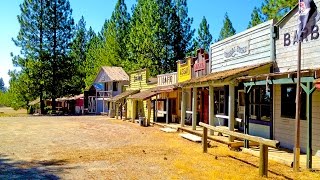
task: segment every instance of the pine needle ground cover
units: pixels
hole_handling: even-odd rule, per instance
[[[99,116],[81,116],[76,117],[6,117],[0,118],[0,179],[17,178],[30,179],[45,178],[80,179],[261,179],[258,175],[258,158],[244,153],[231,151],[224,145],[211,141],[210,147],[207,154],[203,154],[201,144],[188,141],[179,137],[177,133],[172,134],[161,132],[158,127],[141,127],[136,124],[119,120],[112,120]],[[320,179],[320,173],[304,171],[295,174],[290,167],[269,161],[269,178],[274,179]]]

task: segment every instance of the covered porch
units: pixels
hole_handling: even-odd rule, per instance
[[[112,114],[112,117],[115,117],[117,120],[119,117],[119,113],[120,115],[120,119],[127,119],[127,100],[126,100],[129,96],[140,92],[140,90],[128,90],[116,96],[112,97],[109,101],[113,104],[112,107],[115,107],[115,113]],[[111,118],[110,114],[109,115]]]
[[[295,124],[295,96],[297,79],[296,77],[297,71],[291,71],[293,72],[273,73],[265,74],[254,76],[250,76],[238,78],[238,80],[244,84],[246,97],[250,94],[255,87],[266,87],[271,89],[273,94],[273,108],[271,109],[273,118],[273,137],[280,142],[280,146],[286,149],[292,150],[294,146],[294,140],[295,136],[294,132]],[[320,150],[319,136],[318,135],[320,131],[319,118],[320,92],[316,90],[316,85],[314,85],[315,79],[319,77],[319,70],[303,70],[301,73],[301,111],[300,124],[301,132],[300,136],[301,148],[302,153],[307,153],[301,155],[301,162],[305,161],[306,165],[301,167],[312,169],[319,168],[319,164],[318,162]],[[246,111],[246,123],[250,120],[251,115],[249,111]],[[293,155],[288,156],[290,162],[293,162]],[[246,108],[249,103],[248,98],[246,98]],[[246,124],[247,131],[249,131],[249,125]]]

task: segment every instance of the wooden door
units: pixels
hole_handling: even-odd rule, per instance
[[[206,89],[204,89],[202,93],[202,122],[203,122],[207,124],[209,124],[209,91]]]

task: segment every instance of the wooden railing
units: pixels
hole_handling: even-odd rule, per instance
[[[267,177],[268,169],[268,147],[271,147],[278,148],[280,144],[280,142],[276,140],[271,140],[259,137],[246,134],[244,134],[220,128],[213,126],[200,122],[200,126],[204,127],[203,128],[203,135],[202,139],[203,151],[205,153],[207,153],[208,145],[207,138],[208,140],[208,129],[211,130],[216,131],[220,133],[226,134],[230,136],[236,137],[240,139],[243,139],[259,143],[260,145],[260,152],[259,175],[262,177]]]
[[[112,92],[114,91],[98,91],[97,93],[97,97],[100,98],[111,98],[112,96]]]

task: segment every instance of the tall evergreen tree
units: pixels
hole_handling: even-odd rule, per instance
[[[236,34],[236,30],[233,28],[231,20],[230,20],[228,15],[226,12],[225,17],[225,18],[223,22],[223,26],[220,32],[220,34],[218,40],[219,41],[220,41],[229,37]]]
[[[0,78],[0,92],[5,92],[6,88],[5,90],[5,85],[3,79],[4,78]]]
[[[191,28],[192,22],[193,24],[193,18],[188,17],[188,9],[187,0],[174,0],[174,5],[179,21],[179,26],[180,26],[175,34],[175,41],[174,45],[175,57],[176,60],[182,59],[189,53],[193,51],[194,51],[192,43],[192,39],[195,32],[195,30]]]
[[[204,48],[208,53],[210,44],[212,41],[212,36],[209,30],[209,25],[205,17],[203,17],[202,22],[201,20],[200,26],[198,30],[198,35],[196,39],[196,44],[197,48]]]
[[[73,60],[74,69],[73,72],[72,80],[68,82],[69,90],[73,88],[75,92],[77,89],[81,89],[85,88],[85,83],[84,81],[86,77],[85,68],[86,55],[88,40],[86,26],[86,24],[83,15],[76,26],[75,36],[72,43],[71,50],[71,57]]]
[[[149,68],[152,75],[156,75],[162,72],[161,65],[163,60],[164,48],[160,36],[162,30],[160,29],[161,23],[161,18],[159,12],[159,6],[156,0],[138,0],[137,4],[134,9],[130,26],[129,40],[127,46],[129,54],[128,55],[128,62],[125,68],[128,71],[144,68]]]
[[[106,38],[105,46],[106,54],[107,58],[111,65],[116,66],[121,66],[125,65],[123,61],[127,58],[127,52],[126,45],[128,37],[129,27],[130,16],[128,12],[127,13],[127,8],[124,0],[118,0],[114,10],[110,19],[107,25],[106,29],[105,40]]]
[[[263,21],[263,20],[260,9],[259,9],[256,7],[255,6],[251,15],[251,19],[248,25],[248,29],[262,23]]]
[[[50,56],[50,66],[51,71],[50,76],[49,86],[52,89],[47,89],[49,94],[52,99],[52,110],[55,111],[56,109],[56,98],[70,93],[73,94],[72,90],[70,91],[68,86],[66,86],[72,79],[72,73],[69,72],[75,68],[72,59],[69,55],[71,48],[71,41],[73,36],[74,22],[72,15],[72,10],[70,4],[68,0],[54,0],[48,2],[48,12],[47,16],[51,18],[47,26],[48,30],[46,35],[49,42]]]
[[[264,2],[262,5],[262,13],[266,16],[266,20],[274,19],[278,20],[281,18],[297,4],[299,2],[296,0],[264,0]]]
[[[44,109],[43,97],[44,91],[44,83],[47,78],[46,54],[47,48],[44,36],[46,23],[48,22],[49,18],[44,16],[47,14],[47,0],[24,0],[20,7],[21,14],[18,17],[18,21],[20,25],[20,29],[17,37],[13,40],[16,46],[21,48],[20,52],[21,56],[13,56],[13,64],[21,68],[21,74],[25,75],[24,79],[28,82],[31,87],[35,90],[33,96],[40,96],[42,114]]]

